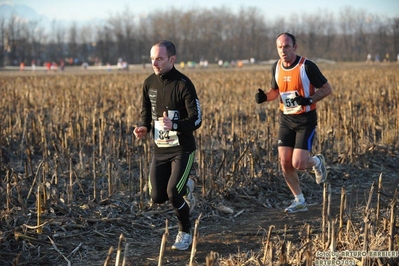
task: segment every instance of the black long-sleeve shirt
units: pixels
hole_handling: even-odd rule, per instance
[[[195,87],[189,78],[173,67],[170,71],[162,75],[151,74],[144,82],[143,89],[143,98],[141,116],[143,126],[147,127],[148,131],[152,130],[154,134],[153,122],[163,115],[163,111],[174,110],[178,111],[179,115],[178,119],[173,119],[174,128],[172,130],[178,132],[179,146],[165,148],[154,145],[154,153],[193,152],[196,148],[195,140],[193,132],[201,126],[202,120],[201,110]]]

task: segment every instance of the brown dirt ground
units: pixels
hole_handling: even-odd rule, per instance
[[[169,226],[169,234],[164,255],[163,265],[189,265],[191,251],[173,251],[170,247],[173,243],[176,233],[176,222],[173,212],[167,204],[156,206],[144,211],[135,211],[136,202],[130,200],[128,195],[116,194],[112,197],[99,203],[77,203],[69,208],[62,208],[63,204],[53,205],[43,219],[47,222],[42,234],[37,234],[34,229],[24,226],[35,224],[34,211],[27,216],[21,215],[8,216],[3,211],[0,223],[0,265],[68,265],[67,260],[73,265],[104,265],[110,247],[114,249],[111,253],[108,265],[115,265],[119,239],[123,233],[121,260],[126,256],[126,265],[158,265],[161,241],[167,219]],[[250,258],[262,257],[265,238],[270,226],[274,226],[272,233],[272,242],[282,240],[286,231],[286,239],[295,243],[300,242],[305,225],[310,225],[314,234],[319,234],[321,230],[322,196],[323,186],[315,184],[311,174],[303,173],[301,177],[303,190],[310,206],[308,212],[293,214],[285,214],[283,210],[290,202],[290,193],[281,177],[270,180],[263,178],[255,178],[251,185],[226,189],[225,195],[212,199],[205,199],[198,194],[202,186],[196,185],[197,204],[192,214],[193,222],[201,215],[197,228],[198,232],[198,241],[194,259],[195,265],[206,265],[206,259],[213,252],[217,253],[215,265],[259,265],[255,261],[251,262]],[[339,213],[340,194],[343,186],[347,189],[347,199],[351,198],[354,208],[361,209],[366,205],[369,191],[373,182],[377,182],[381,173],[383,178],[382,207],[387,207],[399,185],[398,167],[399,163],[398,151],[388,151],[383,148],[371,150],[368,154],[355,158],[352,164],[339,157],[329,162],[331,191],[331,216],[336,218]],[[235,211],[231,214],[221,211],[220,206],[228,207]],[[275,184],[274,188],[270,190],[270,184]],[[399,247],[397,242],[394,247]]]
[[[320,234],[322,218],[322,197],[309,201],[310,206],[308,211],[294,214],[285,214],[282,207],[270,208],[261,204],[257,200],[234,203],[230,201],[226,205],[235,210],[235,214],[227,215],[220,212],[208,212],[205,216],[203,212],[198,228],[198,242],[195,255],[195,265],[206,265],[206,258],[212,252],[216,252],[220,262],[214,265],[259,265],[255,261],[251,263],[251,258],[258,257],[262,258],[265,239],[270,226],[274,226],[272,232],[275,241],[282,239],[286,231],[287,241],[300,242],[301,234],[305,229],[305,225],[310,225],[313,233]],[[161,231],[154,243],[141,243],[144,253],[138,253],[129,258],[131,265],[158,265]],[[378,174],[359,169],[359,177],[355,181],[358,185],[353,192],[358,197],[363,197],[361,204],[365,205],[372,183],[378,181]],[[170,249],[175,235],[170,234],[168,238],[167,248],[164,254],[164,265],[188,265],[190,260],[190,251],[175,251]],[[383,180],[385,205],[392,199],[395,189],[399,189],[399,177],[396,173]],[[333,194],[331,200],[331,211],[332,217],[337,217],[339,212],[341,184],[334,188],[334,182],[331,183]],[[193,215],[196,219],[202,210],[193,210]],[[243,211],[240,215],[235,216],[239,211]],[[284,201],[285,205],[289,205],[289,201]],[[316,192],[322,194],[321,188]],[[399,249],[398,242],[395,246]]]

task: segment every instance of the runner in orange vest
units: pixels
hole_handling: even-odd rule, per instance
[[[314,156],[310,156],[313,141],[315,134],[317,124],[316,103],[332,93],[332,88],[315,63],[307,59],[296,54],[297,45],[295,37],[289,33],[282,33],[277,38],[276,43],[277,49],[280,59],[273,64],[272,69],[272,80],[270,89],[266,94],[262,89],[258,89],[258,93],[254,96],[258,104],[267,101],[273,101],[279,97],[280,122],[278,136],[278,149],[283,175],[287,184],[295,198],[291,205],[285,209],[285,212],[292,213],[300,211],[307,211],[307,204],[301,189],[297,170],[314,169],[317,184],[325,182],[327,175],[324,156],[320,154]]]

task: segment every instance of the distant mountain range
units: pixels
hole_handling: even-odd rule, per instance
[[[55,21],[44,15],[40,15],[34,9],[30,7],[25,5],[21,5],[5,3],[0,3],[0,22],[4,18],[7,22],[13,17],[18,18],[18,21],[31,22],[37,22],[41,25],[48,29],[49,29],[51,24]],[[75,23],[79,26],[81,24],[87,24],[87,21],[84,22],[80,21],[72,21],[74,22],[63,20],[57,20],[56,22],[58,26],[63,26],[67,27],[73,23]]]
[[[23,20],[30,21],[49,21],[50,19],[44,16],[40,15],[33,9],[27,6],[23,5],[12,5],[7,3],[3,3],[1,4],[0,5],[0,17],[4,18],[7,20],[14,16]]]

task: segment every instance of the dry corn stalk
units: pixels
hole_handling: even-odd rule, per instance
[[[269,248],[271,235],[272,231],[274,227],[274,225],[270,225],[272,226],[269,226],[268,234],[266,240],[262,262],[263,263],[265,264],[267,259],[267,253]]]
[[[390,218],[389,236],[389,240],[388,247],[389,251],[393,251],[394,250],[395,236],[395,228],[396,224],[394,223],[396,222],[395,220],[397,208],[396,207],[398,196],[398,190],[396,189],[392,200],[390,204],[391,205]]]
[[[324,183],[323,188],[323,197],[322,214],[322,222],[321,229],[322,233],[321,240],[323,245],[325,245],[326,241],[325,239],[326,235],[327,216],[327,185],[328,184]]]
[[[377,196],[376,216],[375,221],[377,227],[378,227],[380,218],[381,199],[382,183],[382,172],[379,177],[378,187]]]
[[[307,230],[307,234],[306,232],[307,240],[306,257],[306,266],[311,266],[313,262],[313,244],[311,236],[311,228],[309,224],[308,223]]]
[[[117,251],[115,262],[115,266],[118,266],[119,265],[120,257],[122,250],[122,241],[124,240],[124,236],[122,233],[119,238],[118,246]]]
[[[42,228],[41,223],[42,225],[41,218],[43,204],[42,199],[42,195],[40,186],[38,186],[37,193],[37,226],[36,232],[40,234],[42,233]]]
[[[103,266],[108,266],[111,259],[111,256],[114,250],[115,249],[111,246],[108,251],[107,257],[105,261]]]
[[[341,197],[340,206],[339,223],[339,238],[337,238],[341,241],[342,240],[343,226],[344,221],[343,216],[344,216],[345,204],[346,196],[345,187],[342,187],[341,190]]]
[[[212,251],[206,256],[206,266],[215,266],[215,264],[217,261],[217,256],[218,256],[216,252]]]
[[[165,231],[162,237],[158,262],[158,266],[162,266],[163,264],[164,254],[166,246],[168,236],[169,236],[168,220],[166,218],[165,223]]]
[[[7,170],[6,177],[6,210],[8,214],[10,212],[10,208],[11,196],[11,186],[10,181],[11,183],[10,176],[10,171],[12,170]]]
[[[189,265],[191,266],[193,265],[196,252],[196,249],[198,241],[199,231],[198,233],[198,228],[202,214],[202,212],[198,217],[195,222],[194,232],[193,235],[192,247],[190,257],[190,261]]]

